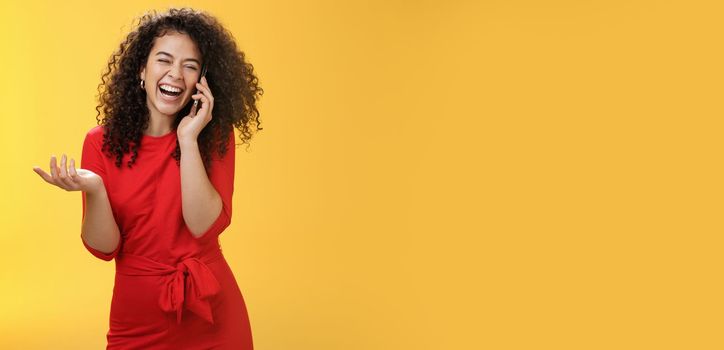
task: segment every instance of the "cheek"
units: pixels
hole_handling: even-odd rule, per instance
[[[147,76],[156,77],[160,74],[162,68],[155,64],[153,64],[151,65],[146,67]]]
[[[192,91],[195,90],[196,85],[198,78],[198,76],[193,74],[191,74],[186,77],[187,89],[188,90]]]
[[[196,92],[195,84],[186,87],[186,91],[190,97],[192,95]]]

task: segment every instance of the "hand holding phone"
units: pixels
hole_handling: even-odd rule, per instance
[[[191,112],[192,115],[195,115],[198,110],[200,101],[200,99],[196,99],[198,100],[195,100],[192,107]],[[201,80],[206,74],[207,69],[205,63],[202,67],[201,72],[199,76],[198,83],[201,83]],[[194,92],[194,95],[198,93],[198,89],[196,88]]]

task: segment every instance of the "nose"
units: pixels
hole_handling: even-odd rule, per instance
[[[170,78],[175,79],[173,80],[180,79],[182,76],[182,71],[181,67],[177,65],[173,65],[170,69],[168,74]]]

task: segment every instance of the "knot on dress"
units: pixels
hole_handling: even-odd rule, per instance
[[[164,289],[161,291],[159,302],[161,309],[167,312],[175,311],[177,315],[177,323],[181,323],[182,312],[184,305],[191,311],[207,321],[213,324],[213,318],[209,301],[209,297],[218,293],[220,289],[219,284],[214,275],[202,261],[196,258],[188,258],[177,264],[175,272],[170,275]]]
[[[117,272],[127,275],[156,275],[161,276],[168,275],[159,296],[159,306],[163,311],[176,313],[177,323],[181,323],[183,309],[186,308],[211,324],[214,323],[210,302],[210,298],[220,292],[220,286],[215,276],[206,264],[222,256],[220,251],[205,261],[194,257],[181,260],[175,267],[142,256],[127,254],[117,261]]]

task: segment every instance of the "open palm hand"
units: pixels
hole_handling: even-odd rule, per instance
[[[65,154],[61,157],[60,167],[57,165],[55,156],[51,156],[50,167],[50,175],[38,167],[33,167],[33,170],[48,183],[66,190],[67,191],[81,191],[93,193],[103,189],[104,184],[102,178],[97,174],[89,170],[83,169],[75,169],[75,163],[74,159],[70,159],[70,167],[66,170],[66,162],[67,158]]]

